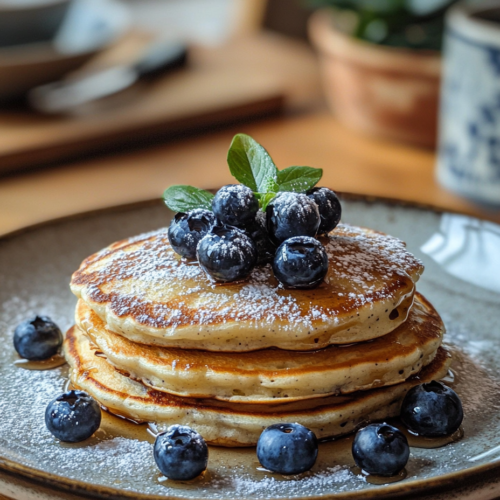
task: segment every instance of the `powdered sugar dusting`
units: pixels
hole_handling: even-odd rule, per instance
[[[423,264],[406,250],[405,244],[400,240],[391,236],[378,233],[372,233],[372,237],[367,237],[366,230],[353,226],[349,226],[348,231],[341,231],[333,238],[329,238],[325,248],[329,257],[330,265],[334,267],[336,277],[348,280],[353,283],[355,288],[362,293],[372,289],[372,284],[380,279],[389,280],[393,278],[406,277],[409,269],[414,270]],[[352,242],[356,243],[356,252],[352,252]]]
[[[273,203],[276,207],[278,217],[287,219],[293,216],[297,219],[299,223],[307,221],[314,215],[319,218],[319,211],[317,206],[312,199],[306,195],[293,192],[284,192],[278,194]]]
[[[278,320],[282,323],[276,327],[286,330],[299,327],[309,328],[336,323],[339,314],[382,300],[396,300],[401,295],[412,291],[414,281],[423,269],[421,263],[407,251],[403,243],[392,237],[340,224],[330,237],[322,239],[330,261],[330,268],[324,284],[314,291],[286,291],[275,279],[270,265],[256,267],[247,281],[220,287],[210,280],[197,263],[182,261],[169,246],[165,229],[134,238],[128,243],[112,246],[87,259],[81,269],[74,276],[72,285],[86,287],[86,296],[96,302],[108,302],[114,314],[119,317],[130,315],[139,323],[149,327],[173,330],[179,326],[187,324],[203,326],[224,323],[229,320],[250,322],[256,325]]]
[[[317,472],[304,475],[288,477],[270,473],[259,479],[253,475],[237,470],[228,477],[213,481],[211,485],[217,489],[230,488],[234,493],[235,497],[241,497],[261,499],[269,498],[271,491],[273,496],[288,498],[298,496],[305,496],[311,491],[326,491],[334,485],[338,492],[357,490],[363,488],[362,480],[357,481],[349,466],[338,465],[333,467],[327,467],[323,470]]]
[[[215,227],[213,232],[208,233],[202,241],[198,249],[201,253],[201,247],[205,247],[206,258],[212,260],[215,251],[217,260],[242,261],[252,257],[255,253],[255,247],[251,238],[241,231],[234,229],[230,230]]]

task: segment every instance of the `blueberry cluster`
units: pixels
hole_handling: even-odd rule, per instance
[[[452,389],[437,381],[418,385],[409,390],[403,401],[401,411],[401,420],[411,432],[426,437],[439,437],[451,435],[459,429],[463,418],[462,404],[459,397]],[[263,431],[257,445],[257,456],[261,464],[269,470],[283,474],[297,474],[310,470],[316,461],[318,450],[318,442],[313,432],[299,424],[284,423],[270,426]],[[357,431],[352,446],[352,453],[355,464],[368,474],[390,477],[399,474],[407,464],[410,454],[409,444],[405,435],[401,430],[386,423],[373,423]]]
[[[255,266],[271,263],[276,277],[284,286],[292,288],[312,288],[320,284],[328,271],[328,259],[324,246],[315,238],[333,230],[340,221],[341,205],[335,193],[328,188],[313,188],[306,193],[286,192],[278,193],[264,211],[260,210],[258,198],[250,188],[242,184],[223,186],[216,194],[211,203],[212,210],[198,208],[185,213],[177,213],[170,225],[168,235],[171,246],[180,256],[189,259],[197,259],[201,267],[214,279],[221,282],[230,282],[246,279]]]

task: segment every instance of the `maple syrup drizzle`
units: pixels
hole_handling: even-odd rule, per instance
[[[151,422],[147,424],[147,431],[152,437],[156,439],[156,438],[160,432],[157,427],[157,425],[155,422]]]
[[[408,432],[406,434],[410,448],[411,447],[429,449],[436,449],[461,440],[464,436],[464,431],[462,427],[449,436],[431,438],[421,436]]]
[[[447,386],[452,387],[458,383],[459,382],[459,378],[458,373],[451,368],[448,371],[447,375],[441,379],[441,382],[445,383]]]
[[[358,467],[353,467],[352,470],[353,473],[358,476],[362,476],[368,483],[376,485],[385,485],[397,482],[404,480],[407,476],[407,472],[404,467],[398,474],[391,476],[382,476],[378,475],[370,474],[364,471]]]
[[[157,479],[159,483],[168,488],[178,489],[185,490],[193,490],[203,488],[209,483],[215,479],[216,473],[208,468],[197,477],[191,480],[186,481],[174,480],[169,479],[163,475],[159,474]]]
[[[314,472],[310,471],[303,472],[298,474],[286,475],[274,472],[265,468],[257,460],[255,470],[256,475],[264,477],[268,476],[272,477],[276,481],[287,481],[301,479],[309,476],[313,476]]]
[[[24,369],[31,370],[49,370],[57,368],[66,364],[65,358],[60,354],[55,354],[55,355],[45,360],[35,361],[31,361],[27,359],[19,359],[14,361],[14,365]]]

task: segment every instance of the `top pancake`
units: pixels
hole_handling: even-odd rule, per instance
[[[376,338],[393,330],[405,320],[412,303],[416,282],[423,270],[423,264],[406,250],[404,243],[397,239],[371,230],[341,224],[328,236],[321,239],[329,258],[329,269],[324,282],[313,290],[285,290],[275,279],[270,266],[256,267],[246,282],[219,284],[212,281],[196,263],[182,260],[170,247],[166,228],[116,243],[86,259],[72,277],[71,288],[74,294],[85,301],[107,325],[110,330],[121,334],[133,341],[152,345],[216,351],[248,351],[272,347],[293,350],[316,350],[331,344],[353,343]]]

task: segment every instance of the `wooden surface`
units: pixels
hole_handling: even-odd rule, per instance
[[[470,203],[440,187],[434,177],[434,154],[430,151],[418,149],[361,136],[339,125],[329,113],[321,111],[264,120],[153,147],[147,149],[83,161],[69,165],[0,179],[0,232],[5,233],[26,225],[61,216],[103,207],[160,197],[164,189],[172,184],[185,183],[204,188],[216,187],[232,181],[226,162],[226,153],[233,135],[238,132],[247,132],[266,147],[280,168],[292,165],[308,165],[325,169],[321,184],[343,191],[400,198],[473,214],[500,222],[500,214],[481,210]]]
[[[236,84],[227,73],[228,68],[259,67],[259,72],[273,76],[277,88],[284,92],[288,111],[286,115],[225,128],[213,127],[212,131],[136,150],[124,149],[122,153],[85,159],[50,168],[0,178],[0,234],[49,219],[85,211],[158,197],[171,184],[184,183],[206,188],[213,188],[232,181],[226,162],[226,154],[233,135],[238,132],[247,132],[268,148],[280,169],[292,165],[308,165],[325,169],[322,184],[337,190],[405,199],[477,215],[491,220],[500,221],[500,213],[487,212],[441,188],[434,178],[435,157],[434,152],[363,136],[340,125],[321,103],[321,93],[315,56],[305,45],[276,35],[262,34],[258,36],[236,40],[218,50],[206,50],[198,55],[198,64],[207,67],[213,75],[222,74],[230,89]],[[42,130],[26,123],[25,118],[12,115],[2,131],[2,121],[0,116],[0,148],[15,155],[24,150],[26,164],[31,165],[30,155],[26,150],[26,140],[42,149],[57,136],[48,124]],[[131,56],[138,46],[135,42],[127,48],[122,45],[120,51],[107,54],[99,64]],[[248,88],[260,89],[260,76],[246,78]],[[139,106],[154,108],[154,99],[146,97],[147,102]],[[81,141],[74,131],[68,130],[67,134]],[[0,170],[5,166],[0,157]],[[91,115],[81,120],[93,120]]]
[[[316,70],[311,52],[298,43],[291,56],[289,43],[285,44],[279,36],[263,35],[257,38],[240,38],[221,48],[192,48],[188,66],[151,82],[140,82],[120,94],[80,107],[70,115],[62,117],[45,117],[26,110],[0,111],[0,173],[63,159],[113,146],[148,141],[153,136],[174,137],[188,130],[195,130],[246,118],[271,114],[281,109],[284,98],[295,99],[296,94],[317,84]],[[151,38],[137,34],[130,36],[90,65],[94,68],[132,60],[144,49]],[[289,63],[292,56],[295,64]]]

